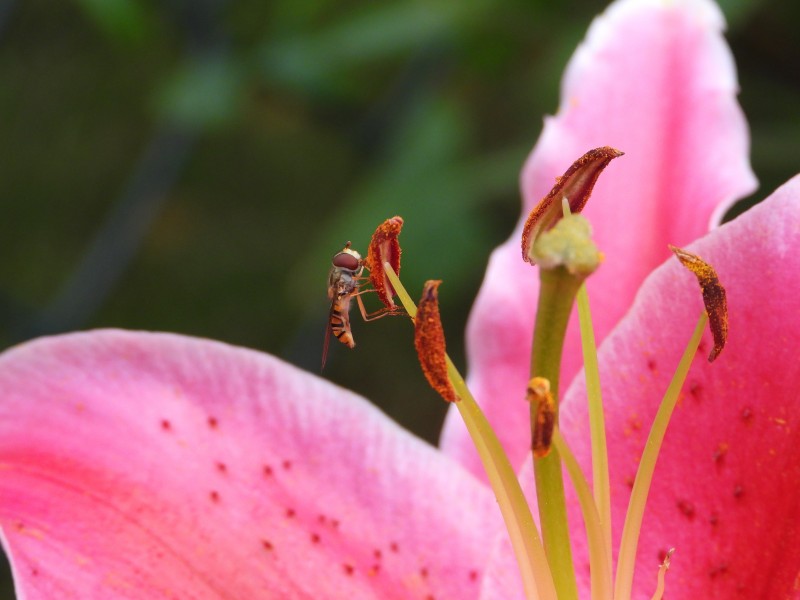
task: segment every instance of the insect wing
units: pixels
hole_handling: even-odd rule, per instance
[[[324,370],[327,358],[330,343],[330,339],[333,334],[331,319],[333,312],[334,304],[332,303],[327,322],[323,346],[321,365],[321,370]]]

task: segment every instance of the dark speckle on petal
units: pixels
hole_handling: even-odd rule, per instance
[[[683,500],[678,500],[677,505],[678,508],[681,513],[690,520],[693,520],[695,516],[695,509],[694,505],[690,502],[682,499]]]
[[[715,579],[718,577],[726,574],[728,570],[728,565],[725,563],[720,563],[712,567],[709,571],[709,576],[711,579]]]
[[[721,442],[717,447],[712,454],[713,460],[718,467],[722,466],[729,447],[728,443]]]

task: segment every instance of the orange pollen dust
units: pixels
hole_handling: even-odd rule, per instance
[[[527,389],[526,400],[531,403],[535,403],[536,409],[532,435],[532,450],[535,458],[543,458],[550,453],[555,422],[555,402],[551,393],[549,379],[541,377],[534,377],[529,382]]]
[[[425,283],[415,319],[415,345],[423,372],[431,387],[447,401],[454,402],[459,399],[448,377],[447,368],[445,339],[438,306],[438,295],[437,288],[441,284],[441,280],[430,280]]]
[[[523,260],[533,264],[531,250],[540,233],[548,230],[563,216],[561,200],[566,197],[569,202],[571,212],[576,214],[582,211],[592,193],[595,184],[600,174],[613,159],[625,154],[616,149],[607,146],[590,150],[572,164],[562,176],[556,178],[556,183],[550,192],[531,211],[523,228],[522,241],[522,250]]]
[[[398,239],[404,220],[399,216],[395,216],[386,220],[377,228],[372,237],[364,264],[369,271],[370,280],[382,303],[390,310],[394,310],[396,305],[393,299],[395,292],[384,272],[383,267],[384,262],[388,262],[396,274],[399,275],[400,267],[401,250]]]
[[[670,245],[669,247],[683,265],[695,275],[701,288],[705,309],[709,319],[709,324],[714,342],[714,346],[708,357],[709,362],[713,362],[719,355],[727,342],[728,326],[726,292],[720,281],[715,269],[708,263],[698,256],[676,247]]]

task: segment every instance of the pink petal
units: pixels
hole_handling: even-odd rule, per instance
[[[748,131],[736,99],[737,81],[731,54],[722,37],[723,18],[718,8],[708,0],[620,0],[597,18],[566,69],[558,114],[546,120],[544,130],[522,173],[523,222],[529,210],[549,191],[555,178],[588,149],[608,145],[626,152],[603,173],[584,213],[592,222],[599,247],[607,260],[589,280],[597,340],[602,340],[628,308],[643,278],[670,254],[666,243],[683,245],[703,234],[734,200],[754,190],[755,181],[748,164]],[[538,287],[538,274],[519,259],[519,226],[509,241],[494,252],[468,327],[470,374],[469,384],[499,434],[514,463],[520,464],[529,446],[527,407],[522,400],[529,373],[531,340]],[[459,420],[451,411],[442,439],[442,448],[480,474],[476,455]],[[562,367],[562,388],[566,386],[582,365],[576,317],[571,320]]]
[[[184,598],[463,598],[476,597],[487,550],[484,541],[501,527],[492,493],[454,463],[399,428],[361,398],[265,355],[217,343],[172,335],[104,331],[39,340],[13,349],[0,357],[0,520],[4,546],[11,556],[18,594],[27,599]]]
[[[662,447],[644,518],[635,573],[634,598],[650,598],[655,588],[655,576],[663,551],[676,548],[667,577],[667,598],[800,598],[797,581],[800,558],[800,440],[799,365],[797,357],[800,323],[796,315],[800,286],[800,255],[795,251],[800,234],[800,179],[798,175],[758,206],[687,248],[714,265],[728,294],[729,336],[727,347],[712,365],[705,360],[713,341],[708,333],[694,362]],[[630,487],[655,412],[703,307],[696,278],[671,258],[646,280],[630,312],[603,344],[599,357],[609,448],[615,557],[630,493]],[[584,379],[580,376],[570,388],[562,405],[561,428],[587,475],[591,473]],[[483,598],[521,598],[513,556],[503,541],[485,578]],[[584,528],[573,496],[570,500],[573,548],[583,590],[589,590]],[[532,470],[526,465],[524,477],[532,489]]]
[[[665,439],[647,506],[637,560],[634,596],[651,592],[660,552],[676,547],[668,579],[668,598],[800,598],[797,579],[800,562],[800,438],[797,434],[800,423],[800,364],[797,357],[800,329],[796,303],[800,293],[800,259],[795,248],[800,237],[800,177],[795,177],[760,205],[688,248],[714,265],[727,292],[729,312],[729,339],[724,351],[712,365],[705,360],[713,343],[708,333],[691,370]],[[601,371],[608,429],[614,525],[619,536],[627,504],[629,478],[635,474],[641,451],[656,409],[702,307],[695,278],[672,259],[652,276],[637,297],[632,314],[624,319],[602,348]],[[586,468],[590,451],[585,434],[585,396],[582,385],[575,385],[564,404],[563,427]]]

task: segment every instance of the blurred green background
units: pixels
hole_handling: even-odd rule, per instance
[[[180,332],[264,350],[318,374],[328,308],[325,287],[331,256],[348,240],[364,252],[374,226],[394,213],[405,217],[403,280],[414,296],[426,278],[442,278],[442,309],[450,353],[463,368],[463,330],[491,250],[508,236],[519,214],[517,174],[541,127],[543,115],[556,110],[560,72],[592,19],[607,3],[594,0],[417,1],[313,0],[72,0],[0,1],[0,183],[2,258],[0,265],[0,343],[3,347],[40,334],[95,327],[117,327]],[[720,3],[729,22],[728,36],[740,69],[741,100],[752,127],[754,168],[761,181],[758,199],[799,170],[800,53],[797,40],[800,4],[776,0],[728,0]],[[353,312],[353,330],[359,345],[353,352],[333,342],[324,377],[367,396],[403,426],[434,442],[446,408],[419,374],[408,320],[390,317],[367,325]],[[14,598],[7,573],[0,597]]]

